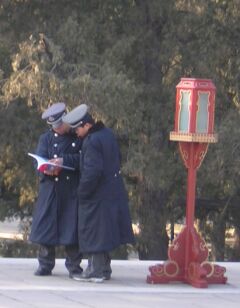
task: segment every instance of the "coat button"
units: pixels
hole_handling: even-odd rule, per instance
[[[59,156],[56,154],[55,153],[53,157],[56,158]]]
[[[57,177],[55,177],[55,181],[58,182],[59,180],[59,178]]]
[[[56,133],[53,134],[55,135],[53,136],[58,137],[58,134]]]
[[[73,141],[72,146],[73,147],[77,146],[76,145]]]
[[[59,145],[56,143],[55,142],[54,147],[57,147]]]

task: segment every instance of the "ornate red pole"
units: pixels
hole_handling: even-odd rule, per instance
[[[190,146],[189,157],[189,167],[188,171],[187,188],[187,202],[186,221],[187,231],[186,236],[185,257],[185,277],[187,277],[188,272],[188,268],[190,261],[190,239],[191,231],[194,227],[194,218],[195,200],[196,178],[196,170],[194,167],[193,161],[194,157],[194,148],[193,150],[194,145],[192,142]]]
[[[191,284],[193,286],[201,288],[207,287],[209,283],[226,283],[227,279],[224,275],[226,268],[213,264],[208,261],[208,250],[204,241],[194,226],[195,206],[196,172],[200,166],[206,154],[209,143],[213,143],[217,142],[217,135],[213,133],[214,124],[215,88],[211,80],[205,79],[182,78],[180,83],[177,86],[175,124],[175,130],[170,133],[170,140],[179,142],[179,150],[184,164],[188,171],[187,186],[186,222],[183,228],[168,250],[169,259],[162,264],[158,264],[149,268],[150,274],[147,278],[147,283],[167,283],[171,281],[180,281]]]

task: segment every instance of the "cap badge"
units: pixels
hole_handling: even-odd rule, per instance
[[[54,122],[54,117],[50,116],[48,119],[48,121],[52,122],[53,120]]]

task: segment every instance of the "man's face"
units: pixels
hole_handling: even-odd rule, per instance
[[[87,135],[88,131],[91,126],[89,123],[87,123],[83,126],[80,126],[75,129],[76,133],[79,138],[83,138]]]
[[[70,128],[67,124],[63,123],[57,128],[54,128],[53,130],[60,135],[63,135],[69,132],[70,130]]]

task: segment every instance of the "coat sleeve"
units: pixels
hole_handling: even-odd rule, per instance
[[[81,170],[81,174],[79,186],[78,191],[79,198],[83,200],[89,198],[96,190],[98,186],[103,173],[103,154],[99,145],[90,141],[84,154],[84,162],[83,166]]]
[[[75,170],[79,170],[79,163],[80,165],[79,160],[80,156],[79,153],[74,153],[76,154],[67,154],[63,155],[63,165],[71,167],[75,169]]]
[[[36,151],[36,154],[45,158],[49,158],[48,149],[48,145],[47,136],[48,135],[44,134],[40,136]]]
[[[46,134],[44,134],[40,136],[37,147],[36,152],[36,154],[45,158],[49,158],[48,149],[48,139]],[[48,176],[38,171],[37,172],[40,177],[40,180]],[[34,159],[34,166],[36,170],[37,170],[37,163]]]

